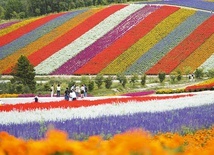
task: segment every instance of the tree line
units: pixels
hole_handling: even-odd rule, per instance
[[[129,0],[1,0],[0,3],[0,20],[20,19],[28,18],[31,17],[44,15],[52,13],[62,12],[85,7],[89,7],[101,5],[108,5],[114,3],[125,3],[131,1]]]

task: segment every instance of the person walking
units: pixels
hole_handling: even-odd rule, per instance
[[[57,86],[57,97],[60,97],[60,94],[61,88],[59,83]]]
[[[64,94],[65,100],[69,101],[69,91],[67,87]]]
[[[87,90],[88,90],[86,85],[84,85],[84,90],[85,88],[84,93],[84,97],[87,97]]]
[[[81,97],[82,99],[84,97],[85,89],[84,85],[82,85],[80,89]]]
[[[52,85],[51,88],[51,97],[55,96],[54,95],[54,85]]]

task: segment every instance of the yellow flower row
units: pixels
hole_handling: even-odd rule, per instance
[[[14,98],[18,97],[18,94],[0,94],[0,98]]]
[[[63,24],[61,26],[57,27],[47,34],[38,39],[32,43],[18,50],[13,54],[9,56],[4,58],[5,59],[0,60],[1,67],[0,69],[0,73],[7,69],[8,67],[13,66],[14,66],[20,56],[23,55],[28,56],[33,53],[45,46],[49,44],[55,40],[59,37],[67,32],[85,20],[92,15],[101,10],[101,8],[97,9],[91,9],[83,13],[76,16],[76,17],[69,20]]]
[[[189,67],[191,70],[191,72],[195,71],[199,66],[200,68],[200,65],[204,63],[214,52],[214,33],[212,36],[207,39],[205,43],[204,43],[198,48],[186,59],[176,68],[173,70],[175,71],[179,70],[183,72],[184,72],[186,67]]]
[[[116,59],[109,65],[104,69],[100,72],[103,74],[116,74],[119,72],[123,72],[134,62],[145,53],[162,39],[165,37],[182,22],[195,13],[195,11],[194,10],[180,9],[179,10],[169,16],[164,20],[161,22],[145,36],[142,38],[127,50]]]
[[[77,141],[69,139],[67,134],[61,131],[54,130],[50,130],[47,134],[47,138],[40,140],[25,140],[16,138],[9,134],[5,132],[0,132],[0,155],[43,155],[60,154],[85,155],[128,155],[133,154],[172,155],[182,155],[186,154],[191,155],[198,154],[200,151],[200,155],[214,154],[213,143],[214,145],[214,128],[208,129],[200,130],[195,133],[187,134],[183,136],[176,133],[166,133],[154,135],[154,136],[147,132],[140,130],[135,130],[115,135],[115,136],[108,140],[104,140],[99,136],[92,136],[87,139],[89,140],[81,141]]]
[[[170,94],[177,93],[181,93],[185,92],[184,88],[174,89],[169,89],[171,88],[167,89],[158,89],[156,92],[156,94]]]
[[[7,34],[20,28],[32,22],[41,18],[42,18],[42,16],[40,17],[32,18],[19,22],[8,27],[4,29],[1,29],[0,32],[0,37]]]
[[[196,85],[196,86],[200,86],[213,84],[214,86],[214,78],[212,78],[207,80],[206,80],[197,84]]]

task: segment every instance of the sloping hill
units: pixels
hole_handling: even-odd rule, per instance
[[[46,74],[60,75],[64,74],[69,75],[94,74],[102,73],[103,74],[116,74],[120,73],[131,74],[136,73],[157,74],[162,71],[168,74],[179,69],[183,71],[186,68],[190,68],[192,72],[199,67],[203,67],[207,70],[213,68],[214,61],[213,57],[214,51],[214,15],[211,10],[214,10],[214,3],[210,2],[205,2],[197,0],[193,0],[186,2],[182,0],[169,1],[133,4],[124,4],[114,5],[96,8],[89,8],[68,12],[59,13],[41,17],[34,18],[22,21],[12,22],[0,25],[0,74],[10,74],[11,70],[21,55],[25,55],[35,67],[36,73],[41,75]]]

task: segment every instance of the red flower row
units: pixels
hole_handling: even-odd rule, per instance
[[[173,99],[188,96],[194,96],[191,94],[187,95],[181,94],[177,95],[171,96],[148,96],[134,97],[116,98],[112,98],[96,100],[84,100],[68,101],[62,100],[64,101],[59,101],[44,103],[29,103],[12,105],[8,104],[9,105],[0,106],[0,112],[5,111],[11,111],[15,110],[22,111],[29,110],[42,109],[61,108],[76,108],[84,106],[85,107],[99,105],[106,104],[123,103],[121,102],[125,103],[132,100],[135,101],[145,101],[154,100]]]

